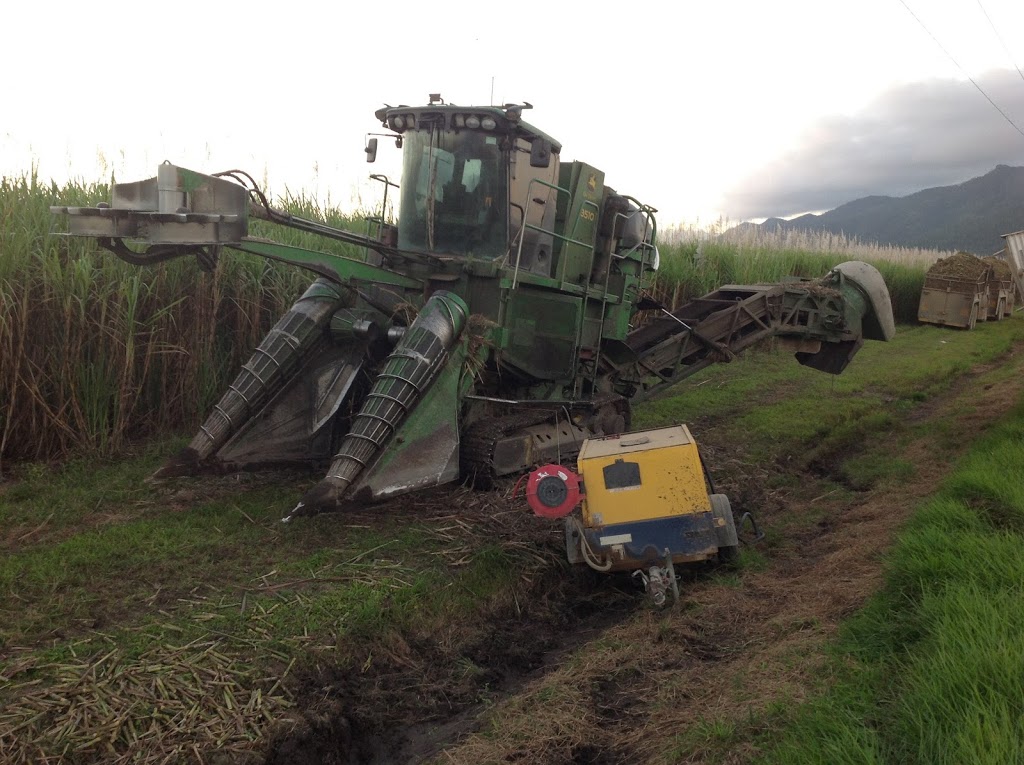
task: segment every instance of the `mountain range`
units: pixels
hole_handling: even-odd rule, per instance
[[[1024,167],[999,165],[986,174],[956,185],[929,188],[903,197],[869,196],[846,203],[822,214],[805,214],[793,219],[769,218],[760,224],[743,223],[730,231],[753,227],[765,230],[804,230],[840,233],[867,242],[945,250],[965,250],[983,256],[999,251],[1005,245],[1000,235],[1024,229]]]

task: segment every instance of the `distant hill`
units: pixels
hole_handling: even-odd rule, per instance
[[[902,197],[870,196],[852,201],[820,215],[807,214],[788,221],[773,217],[760,224],[745,223],[735,228],[743,230],[753,226],[773,231],[778,227],[787,230],[831,231],[869,242],[946,250],[966,250],[984,256],[1003,248],[1001,235],[1024,229],[1024,168],[999,165],[986,174],[957,185],[931,188]]]

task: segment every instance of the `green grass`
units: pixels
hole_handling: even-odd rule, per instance
[[[175,612],[173,630],[197,639],[212,627],[224,633],[245,635],[249,621],[239,603],[245,591],[248,611],[276,604],[272,617],[261,616],[260,625],[287,640],[299,629],[338,640],[343,635],[367,636],[411,628],[410,621],[439,620],[444,612],[472,608],[515,583],[525,566],[494,543],[472,550],[468,562],[453,575],[444,542],[427,523],[389,517],[384,509],[371,526],[350,525],[337,516],[323,516],[286,526],[279,519],[308,481],[308,476],[234,477],[176,481],[157,486],[143,481],[161,457],[156,452],[91,468],[83,459],[56,470],[43,467],[23,470],[19,481],[0,491],[0,522],[14,531],[0,562],[0,647],[44,645],[112,626],[136,635],[140,618],[153,639],[130,639],[140,653],[164,636],[168,616],[145,617],[168,608]],[[230,599],[235,608],[194,622],[194,608],[179,609],[179,604],[197,599]],[[268,585],[274,594],[259,593]]]
[[[712,765],[727,761],[728,753],[739,744],[746,732],[732,720],[727,718],[701,720],[675,736],[674,741],[667,754],[667,761],[674,762],[698,761]]]
[[[764,761],[782,763],[997,763],[1024,762],[1024,641],[1024,610],[1020,606],[1024,590],[1024,492],[1021,488],[1020,467],[1024,462],[1024,404],[1018,404],[1003,423],[980,440],[934,496],[917,511],[887,557],[885,589],[845,626],[832,663],[831,680],[820,697],[791,713],[783,730],[765,734],[770,746]]]
[[[914,470],[913,464],[906,460],[887,454],[872,453],[859,456],[848,459],[842,465],[841,474],[845,484],[858,491],[865,491],[881,484],[899,481],[912,477]]]
[[[907,467],[870,457],[857,461],[874,435],[903,427],[903,418],[916,407],[948,388],[973,364],[991,362],[1009,351],[1014,343],[1024,337],[1024,326],[1018,321],[981,324],[973,333],[957,332],[929,326],[900,327],[894,340],[888,343],[867,342],[842,375],[834,376],[797,366],[790,353],[774,350],[749,352],[728,366],[704,370],[671,389],[661,398],[638,407],[633,418],[634,427],[652,427],[687,421],[699,440],[702,418],[727,419],[723,426],[730,438],[759,460],[792,456],[806,467],[815,462],[843,461],[850,484],[868,488],[877,480],[899,477]]]
[[[101,752],[90,729],[68,728],[59,740],[51,738],[58,722],[81,712],[77,707],[36,715],[33,707],[52,685],[66,689],[69,674],[84,673],[75,698],[108,698],[111,708],[139,723],[141,709],[120,702],[116,686],[121,677],[137,677],[149,685],[151,664],[176,693],[206,693],[204,654],[188,646],[208,646],[232,672],[218,678],[216,690],[245,700],[262,691],[275,717],[294,702],[294,693],[326,670],[353,678],[392,677],[403,670],[415,679],[421,657],[404,660],[410,642],[436,641],[423,672],[442,685],[445,700],[472,701],[478,684],[470,657],[461,653],[490,628],[488,617],[504,608],[530,607],[540,558],[536,550],[482,538],[470,548],[457,547],[429,521],[382,515],[371,524],[324,516],[284,527],[278,521],[297,493],[295,482],[244,489],[176,508],[167,491],[146,487],[141,496],[100,470],[95,477],[76,470],[78,488],[71,492],[72,476],[62,476],[59,494],[79,527],[58,541],[28,545],[0,558],[0,654],[13,664],[0,667],[0,706],[9,710],[0,731],[0,750],[34,759],[72,747],[76,761],[100,762],[136,749],[121,727],[103,731],[110,741]],[[25,474],[16,504],[45,491],[51,476]],[[222,739],[212,740],[205,729],[190,736],[205,750],[220,751]],[[115,685],[85,669],[108,657]],[[164,697],[148,702],[165,715],[158,730],[173,731]],[[150,467],[147,457],[125,470],[125,478]],[[117,506],[121,514],[114,522],[91,524]],[[276,681],[291,673],[287,690]],[[275,719],[259,720],[261,731]],[[146,753],[161,745],[150,741]]]

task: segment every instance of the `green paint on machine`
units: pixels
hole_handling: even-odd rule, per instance
[[[800,340],[800,362],[834,374],[845,368],[865,337],[884,340],[891,334],[892,314],[882,277],[865,264],[845,264],[820,280],[779,285],[726,286],[681,308],[638,314],[659,262],[655,209],[606,185],[604,172],[584,162],[561,162],[561,143],[522,119],[529,104],[464,108],[434,99],[424,107],[385,107],[374,115],[402,147],[402,176],[397,188],[397,226],[382,213],[369,220],[373,235],[356,234],[273,209],[250,180],[237,173],[211,176],[163,164],[154,180],[114,185],[112,205],[95,208],[53,208],[68,218],[70,234],[93,237],[117,256],[140,265],[191,255],[209,267],[225,246],[298,266],[320,277],[271,330],[189,445],[159,472],[165,476],[291,461],[319,464],[334,457],[329,473],[294,509],[292,516],[336,509],[355,497],[371,498],[443,483],[460,475],[460,442],[477,444],[475,457],[504,454],[503,472],[528,469],[534,459],[571,457],[583,439],[628,425],[630,401],[643,399],[767,336],[780,335]],[[363,261],[248,236],[249,217],[366,248]],[[277,448],[282,427],[289,433],[287,454]],[[184,194],[191,200],[187,214],[178,209]],[[345,471],[335,465],[349,448]]]

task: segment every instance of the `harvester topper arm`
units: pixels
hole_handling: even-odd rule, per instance
[[[296,265],[318,274],[340,284],[347,284],[353,282],[365,282],[381,284],[410,289],[422,289],[423,283],[418,280],[390,270],[361,261],[337,255],[313,251],[256,238],[246,238],[241,243],[229,245],[235,249],[269,259]]]
[[[298,216],[269,206],[263,201],[251,203],[249,210],[251,216],[279,225],[303,231],[372,250],[386,256],[397,256],[422,263],[435,263],[438,259],[427,254],[398,248],[384,243],[370,236],[352,232]],[[263,199],[262,195],[258,198]]]
[[[67,216],[69,235],[92,237],[120,258],[135,265],[151,265],[195,254],[204,268],[211,268],[221,247],[229,247],[301,267],[341,284],[371,282],[410,289],[420,289],[422,282],[383,267],[348,258],[248,237],[249,216],[394,256],[420,261],[434,260],[427,256],[401,251],[370,236],[353,233],[272,208],[249,175],[235,171],[209,176],[165,163],[161,164],[155,177],[139,182],[113,184],[111,203],[88,207],[51,207],[52,214]]]

